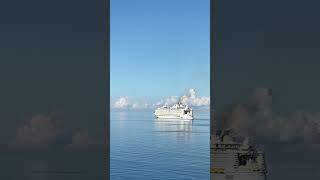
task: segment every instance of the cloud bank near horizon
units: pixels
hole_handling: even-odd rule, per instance
[[[275,142],[291,142],[300,143],[305,142],[309,143],[320,142],[320,112],[312,112],[296,111],[292,112],[287,115],[281,115],[273,111],[272,104],[272,97],[271,90],[267,88],[256,88],[253,95],[255,104],[250,106],[243,104],[238,104],[229,112],[224,112],[222,120],[223,128],[230,128],[237,134],[250,137],[258,141]]]
[[[84,129],[82,129],[77,131],[73,134],[72,139],[72,140],[71,144],[67,145],[70,147],[85,147],[89,146],[93,144],[93,141],[90,136],[88,130]]]
[[[122,97],[116,100],[112,107],[116,109],[145,109],[152,108],[164,105],[172,105],[178,102],[180,98],[181,103],[194,107],[209,107],[210,105],[210,96],[206,96],[198,97],[196,93],[195,89],[189,89],[187,94],[184,95],[179,98],[178,96],[174,96],[168,97],[159,101],[155,103],[139,102],[135,102],[137,101],[132,102],[132,99],[126,96],[127,97]]]
[[[111,107],[118,109],[145,109],[149,107],[149,104],[145,102],[144,103],[138,102],[132,102],[131,98],[126,96],[127,97],[122,97],[116,100],[113,106]]]
[[[16,132],[16,136],[13,143],[16,144],[22,145],[37,144],[46,144],[53,140],[61,133],[61,129],[55,127],[51,117],[49,116],[45,116],[41,114],[40,114],[33,116],[29,123],[23,126],[24,127],[19,127]]]
[[[10,145],[18,146],[19,147],[23,146],[28,147],[37,147],[46,146],[54,144],[58,140],[63,140],[62,146],[67,147],[90,147],[97,144],[94,139],[90,136],[89,131],[85,128],[75,131],[71,129],[64,127],[59,126],[57,121],[60,121],[54,117],[54,113],[48,114],[50,115],[37,114],[34,116],[21,127],[17,127],[15,137]],[[69,141],[70,138],[71,143],[67,144],[64,142]]]

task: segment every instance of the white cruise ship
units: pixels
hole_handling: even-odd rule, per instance
[[[210,172],[211,176],[211,180],[266,180],[267,171],[266,166],[265,160],[265,156],[263,152],[257,150],[248,144],[248,139],[244,139],[240,137],[231,136],[230,131],[217,131],[216,134],[211,137],[211,168]]]
[[[179,103],[172,105],[174,106],[169,106],[165,105],[156,109],[154,115],[155,113],[156,118],[163,119],[193,119],[193,110],[187,105],[185,105],[179,102]]]

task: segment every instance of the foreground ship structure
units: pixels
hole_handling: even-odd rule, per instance
[[[223,131],[216,131],[217,134],[211,135],[211,168],[210,172],[211,176],[211,180],[266,180],[267,171],[264,152],[259,151],[250,145],[248,140],[240,137],[236,137],[231,135],[231,131],[227,130]]]
[[[169,106],[165,105],[156,109],[154,115],[155,113],[156,118],[163,119],[193,119],[193,110],[187,105],[181,104],[183,103],[178,102],[178,103],[171,106]]]

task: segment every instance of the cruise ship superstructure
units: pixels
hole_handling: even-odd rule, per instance
[[[218,131],[213,135],[211,135],[211,167],[210,172],[211,176],[211,180],[266,180],[267,171],[264,152],[259,151],[250,145],[248,139],[239,137],[235,137],[231,135],[231,131],[228,130],[224,131]]]
[[[154,114],[155,114],[156,117],[160,119],[193,119],[193,110],[187,105],[181,104],[183,103],[178,102],[178,103],[171,106],[165,105],[156,109]]]

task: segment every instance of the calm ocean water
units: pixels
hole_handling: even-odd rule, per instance
[[[135,111],[132,110],[128,111],[111,111],[110,134],[111,134],[110,141],[111,144],[110,165],[111,180],[126,180],[131,179],[144,180],[157,179],[176,180],[180,179],[189,180],[203,180],[210,179],[209,169],[210,163],[209,142],[210,134],[210,123],[208,110],[195,111],[195,119],[186,121],[176,120],[158,120],[154,118],[153,111],[149,110],[141,110]]]
[[[59,148],[55,149],[50,149],[21,149],[1,150],[0,159],[0,167],[1,171],[0,176],[0,180],[103,180],[105,174],[103,155],[103,149],[87,149],[77,150],[73,149],[68,150]]]

